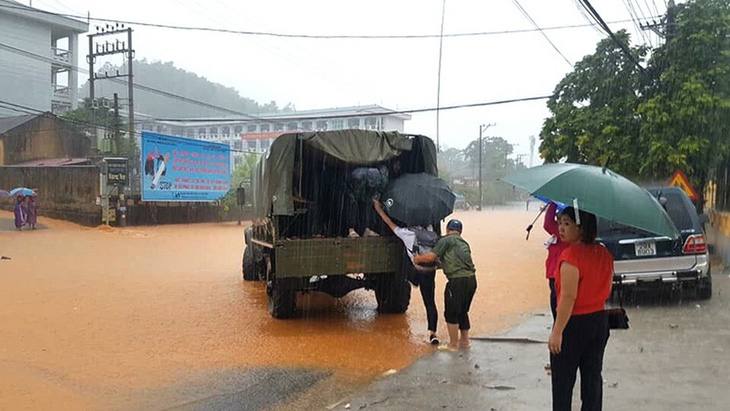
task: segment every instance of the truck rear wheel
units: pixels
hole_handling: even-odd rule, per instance
[[[242,263],[242,272],[244,281],[255,281],[259,280],[258,275],[256,271],[256,267],[253,258],[253,253],[251,247],[246,247],[243,254]]]
[[[405,312],[409,306],[411,294],[411,285],[401,273],[393,274],[382,274],[377,277],[374,290],[378,307],[378,312],[383,313],[395,313],[399,314]]]
[[[267,284],[267,289],[269,305],[269,311],[271,316],[278,319],[286,319],[294,317],[296,309],[296,290],[285,281],[274,279]]]

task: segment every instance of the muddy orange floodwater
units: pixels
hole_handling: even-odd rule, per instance
[[[243,283],[240,272],[244,227],[233,224],[208,224],[123,228],[86,228],[41,217],[39,230],[18,232],[10,230],[12,213],[0,211],[0,254],[12,258],[0,261],[0,408],[123,408],[128,395],[119,394],[163,387],[195,372],[235,367],[302,367],[325,370],[363,384],[390,369],[401,369],[434,348],[426,344],[425,314],[418,291],[414,288],[410,307],[406,315],[377,315],[374,294],[360,290],[338,300],[316,294],[299,298],[302,315],[294,320],[280,321],[268,317],[266,295],[262,283]],[[457,213],[464,223],[464,237],[471,245],[478,272],[478,290],[471,310],[473,335],[497,331],[516,319],[516,314],[547,307],[547,286],[543,272],[545,234],[538,223],[530,240],[525,242],[525,229],[537,212],[514,208]],[[444,277],[438,274],[439,337],[446,338],[442,314]]]

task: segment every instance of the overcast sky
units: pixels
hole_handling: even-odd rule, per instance
[[[179,67],[238,90],[241,95],[263,103],[274,100],[281,106],[291,101],[298,110],[373,104],[393,109],[412,109],[437,107],[439,39],[299,39],[200,32],[133,26],[136,57],[140,59],[171,61]],[[186,26],[203,26],[239,30],[300,34],[339,35],[380,35],[439,34],[443,0],[307,0],[128,0],[121,2],[90,0],[32,0],[33,6],[56,12],[106,18]],[[525,33],[443,38],[440,106],[447,106],[549,95],[557,83],[572,68],[538,31]],[[496,123],[486,134],[503,137],[515,145],[515,153],[529,154],[529,135],[537,136],[548,112],[543,101],[444,111],[440,115],[440,146],[462,148],[478,136],[479,124]],[[512,0],[446,0],[444,33],[490,32],[534,28]],[[634,42],[658,44],[657,36],[646,31],[641,35],[632,21],[627,4],[633,6],[638,16],[650,17],[666,12],[666,0],[593,0],[592,4],[614,31],[624,28],[630,30]],[[518,0],[520,4],[540,27],[588,24],[573,0]],[[602,35],[592,27],[544,31],[571,64],[592,52]],[[414,114],[405,131],[436,137],[436,114]],[[85,66],[85,56],[80,56],[79,64]]]

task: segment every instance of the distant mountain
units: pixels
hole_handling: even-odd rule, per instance
[[[134,93],[135,112],[139,112],[159,118],[184,118],[235,115],[235,113],[198,104],[169,95],[152,91],[147,88],[152,88],[192,100],[201,102],[211,105],[249,114],[280,112],[275,100],[263,105],[251,99],[243,97],[233,88],[214,83],[194,73],[175,67],[172,62],[146,61],[148,60],[134,61],[134,81],[136,85]],[[113,94],[117,93],[120,99],[126,99],[127,95],[126,78],[96,80],[95,85],[95,97],[113,98]],[[126,72],[126,66],[120,67],[107,63],[96,71],[100,77],[106,74],[110,76]],[[79,95],[84,98],[89,96],[88,80],[80,89]],[[282,111],[290,111],[292,107],[288,106]],[[121,100],[120,106],[124,107],[125,101]]]

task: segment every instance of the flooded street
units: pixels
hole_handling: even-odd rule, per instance
[[[11,231],[11,212],[0,212],[0,254],[12,259],[0,261],[0,321],[4,327],[0,340],[0,408],[65,409],[92,408],[96,409],[193,407],[225,390],[234,390],[243,403],[261,393],[234,388],[256,381],[291,379],[290,388],[282,392],[267,392],[259,406],[321,407],[357,390],[390,369],[400,370],[435,348],[426,344],[426,315],[417,289],[413,290],[410,307],[405,315],[377,315],[374,293],[358,290],[339,300],[323,295],[299,296],[300,316],[293,320],[275,320],[269,317],[264,284],[241,281],[242,227],[234,223],[122,228],[88,228],[41,218],[41,230],[19,232]],[[472,246],[479,284],[471,312],[474,335],[497,331],[515,322],[518,313],[547,307],[547,287],[543,272],[545,234],[537,224],[529,242],[525,241],[525,228],[537,213],[521,208],[456,213],[464,223],[464,236]],[[447,338],[442,314],[444,277],[439,273],[436,293],[439,312],[439,337]]]

